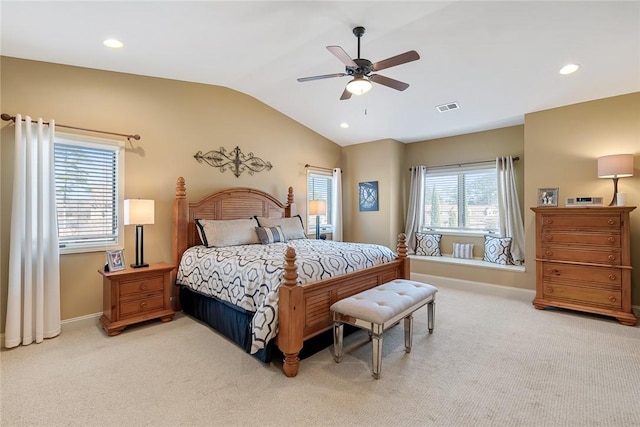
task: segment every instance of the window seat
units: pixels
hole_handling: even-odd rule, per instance
[[[441,256],[423,256],[410,254],[412,255],[408,255],[412,262],[433,262],[455,264],[478,267],[512,271],[517,272],[525,272],[525,265],[507,265],[497,264],[485,261],[480,258],[467,259],[455,258],[448,254],[444,254]]]

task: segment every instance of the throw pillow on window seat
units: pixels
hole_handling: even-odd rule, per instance
[[[469,259],[473,259],[473,252],[474,244],[468,243],[453,243],[453,250],[452,255],[454,258]]]
[[[503,265],[513,265],[512,256],[510,251],[512,239],[511,237],[503,237],[485,236],[483,261],[485,261]]]
[[[416,233],[415,237],[416,239],[416,243],[415,254],[423,256],[441,256],[440,243],[442,235],[440,234]]]

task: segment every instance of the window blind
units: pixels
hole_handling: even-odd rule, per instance
[[[325,226],[330,225],[330,214],[332,207],[332,183],[333,179],[332,175],[326,175],[310,172],[308,175],[308,191],[307,200],[326,200],[327,204],[327,215],[320,215],[320,225]],[[308,218],[309,230],[315,230],[316,226],[316,215],[309,215]]]
[[[55,142],[54,155],[56,186],[56,201],[58,220],[58,231],[61,248],[92,246],[110,246],[118,243],[118,171],[119,147],[106,145],[98,147],[91,144]]]

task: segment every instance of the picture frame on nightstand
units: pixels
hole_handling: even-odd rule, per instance
[[[537,191],[537,207],[558,207],[559,190],[558,188],[539,188]]]
[[[109,271],[117,271],[125,269],[125,265],[124,254],[122,249],[118,250],[110,250],[106,251],[107,263]]]

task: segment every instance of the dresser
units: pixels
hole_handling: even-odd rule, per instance
[[[108,272],[97,270],[103,277],[103,314],[100,319],[100,323],[109,336],[119,335],[126,326],[152,319],[160,319],[163,323],[172,320],[175,313],[170,304],[171,288],[171,271],[175,268],[172,264],[161,262],[159,263],[151,263],[148,267],[136,268],[127,268],[123,270]]]
[[[594,313],[617,318],[623,325],[635,325],[637,320],[631,308],[631,271],[629,214],[636,207],[596,207],[562,208],[541,207],[532,209],[536,215],[536,296],[532,303],[538,310],[551,306]]]

